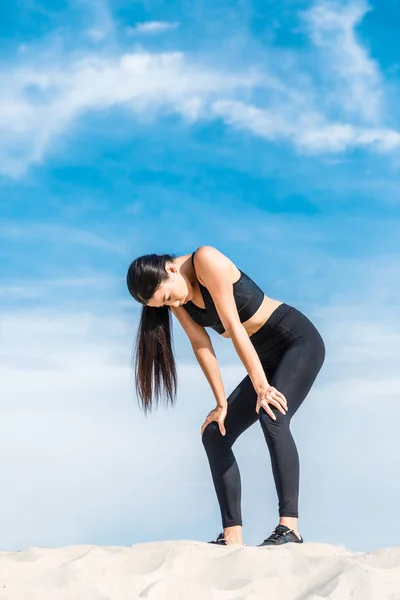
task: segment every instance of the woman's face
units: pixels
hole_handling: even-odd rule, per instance
[[[157,307],[168,306],[176,307],[182,305],[188,300],[191,293],[189,289],[187,280],[179,271],[176,266],[171,263],[166,265],[166,269],[169,275],[169,279],[165,281],[161,284],[147,304],[147,306]]]

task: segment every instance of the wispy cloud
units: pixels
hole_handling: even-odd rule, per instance
[[[99,289],[104,288],[112,283],[114,284],[120,280],[117,276],[113,277],[108,275],[101,277],[80,277],[57,279],[40,279],[40,283],[36,279],[28,280],[24,277],[23,285],[9,284],[0,284],[0,297],[18,299],[37,299],[46,297],[53,289],[59,289],[68,290],[70,293],[78,288],[84,288],[87,290]],[[132,306],[131,301],[128,306]]]
[[[73,62],[64,68],[60,65],[45,66],[41,68],[23,67],[1,77],[0,131],[3,143],[0,152],[0,168],[2,172],[16,176],[22,173],[30,163],[40,162],[52,141],[64,132],[72,121],[85,112],[126,105],[135,114],[155,115],[162,110],[193,115],[193,106],[199,108],[202,102],[220,95],[231,95],[243,88],[250,88],[260,81],[260,76],[254,72],[225,74],[213,69],[189,62],[182,53],[150,53],[140,52],[125,54],[118,58],[90,57]]]
[[[363,0],[357,0],[353,2],[327,1],[319,2],[303,15],[306,22],[311,39],[320,52],[319,60],[331,88],[328,98],[342,108],[369,121],[379,122],[381,117],[383,80],[377,62],[370,57],[366,49],[357,38],[355,28],[370,9],[367,3]]]
[[[368,9],[365,3],[357,1],[347,4],[336,2],[319,2],[303,15],[312,43],[316,66],[321,62],[326,84],[320,89],[320,75],[313,80],[314,74],[294,53],[285,74],[268,55],[265,64],[241,69],[211,65],[180,52],[147,52],[142,49],[119,55],[106,49],[98,56],[83,54],[78,59],[76,54],[50,59],[47,53],[45,62],[38,64],[27,62],[4,71],[0,78],[0,134],[3,138],[0,153],[0,172],[17,177],[33,163],[40,163],[57,138],[63,135],[82,114],[126,106],[135,118],[157,119],[168,113],[176,113],[187,121],[221,119],[228,125],[271,141],[283,139],[294,145],[300,151],[319,153],[339,153],[356,147],[379,151],[389,151],[400,146],[400,133],[387,125],[385,111],[381,110],[385,89],[384,82],[378,66],[368,55],[355,34],[355,27]],[[139,30],[150,33],[179,25],[155,21],[137,25]]]
[[[150,34],[154,34],[169,30],[177,29],[181,23],[177,22],[152,21],[145,22],[139,23],[136,26],[129,29],[130,33]]]
[[[272,141],[282,139],[294,144],[301,151],[316,153],[327,152],[336,153],[357,147],[384,152],[400,147],[400,132],[384,126],[384,82],[377,63],[373,60],[357,38],[355,28],[370,8],[363,0],[347,3],[327,0],[318,2],[310,9],[302,13],[310,39],[315,48],[317,69],[323,74],[324,85],[320,87],[317,83],[311,90],[301,86],[296,87],[296,77],[287,77],[292,80],[291,89],[284,82],[270,81],[270,89],[274,94],[267,108],[246,102],[220,100],[212,105],[211,110],[228,124],[244,131],[249,131],[258,136]],[[348,122],[344,121],[343,114],[348,114]],[[334,118],[337,113],[341,118]]]
[[[372,128],[355,126],[351,124],[328,122],[324,115],[317,113],[299,114],[296,120],[289,106],[285,107],[281,106],[280,110],[267,110],[239,102],[225,101],[219,101],[212,104],[212,110],[228,124],[237,128],[251,132],[268,140],[285,139],[291,142],[301,150],[305,150],[309,152],[328,152],[337,153],[353,147],[369,147],[379,151],[388,151],[400,146],[400,133],[389,129]]]
[[[0,222],[0,238],[7,240],[24,240],[25,243],[30,240],[51,241],[59,242],[65,245],[66,243],[86,246],[107,252],[122,254],[126,251],[120,240],[111,241],[92,231],[55,224],[47,223],[33,222],[28,225]]]
[[[93,42],[98,43],[113,35],[116,31],[116,28],[113,16],[107,1],[105,0],[73,0],[73,3],[79,8],[83,8],[87,16],[87,19],[90,23],[84,32]]]

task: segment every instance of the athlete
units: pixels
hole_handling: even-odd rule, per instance
[[[220,509],[223,530],[212,543],[223,545],[242,544],[241,483],[239,470],[232,448],[238,436],[256,422],[260,423],[270,455],[272,470],[278,498],[279,523],[268,538],[258,545],[280,545],[284,543],[304,543],[298,528],[299,460],[296,445],[290,430],[291,419],[307,396],[325,360],[325,344],[319,332],[306,316],[294,307],[266,296],[256,283],[215,247],[204,245],[191,254],[181,256],[149,254],[135,259],[128,268],[127,283],[130,294],[143,306],[134,352],[135,386],[141,407],[147,414],[163,395],[167,405],[175,402],[177,378],[171,339],[171,313],[175,316],[188,336],[197,360],[209,383],[217,404],[208,414],[201,428],[202,441],[207,455]],[[227,397],[207,326],[230,340],[248,373]]]

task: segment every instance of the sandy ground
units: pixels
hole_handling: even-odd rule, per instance
[[[279,547],[223,546],[212,545],[202,542],[182,540],[135,544],[127,547],[78,545],[59,548],[32,547],[23,551],[0,551],[0,600],[132,600],[141,598],[159,600],[324,600],[400,600],[400,547],[386,548],[367,553],[357,553],[326,544],[306,542],[302,545],[288,544]]]

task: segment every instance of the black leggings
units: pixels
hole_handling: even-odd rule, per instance
[[[269,405],[276,417],[275,422],[261,406],[259,414],[255,412],[257,396],[248,374],[239,384],[228,397],[228,409],[225,421],[226,436],[221,435],[217,422],[210,422],[204,431],[202,439],[208,458],[221,513],[223,528],[242,524],[241,507],[241,483],[239,469],[231,447],[240,434],[259,420],[269,449],[273,474],[279,502],[279,517],[298,517],[299,475],[299,459],[297,449],[290,430],[290,420],[306,397],[324,361],[325,355],[325,345],[319,332],[306,316],[295,308],[284,303],[278,306],[264,325],[250,337],[259,357],[269,383],[287,398],[288,409],[285,416],[273,405]]]

